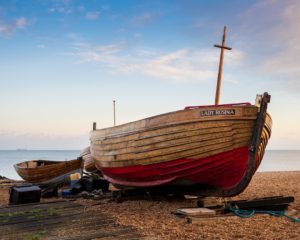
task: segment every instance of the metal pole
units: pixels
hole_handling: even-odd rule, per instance
[[[114,121],[114,126],[116,126],[116,117],[115,106],[115,102],[117,101],[113,100],[113,107]]]

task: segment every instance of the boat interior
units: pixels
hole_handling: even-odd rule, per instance
[[[52,165],[60,162],[58,161],[53,161],[37,160],[31,160],[33,161],[29,161],[23,162],[17,165],[20,167],[27,168],[33,168],[45,166],[50,165]]]

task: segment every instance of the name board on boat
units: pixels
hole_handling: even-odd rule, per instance
[[[234,115],[236,114],[235,109],[221,109],[219,110],[208,110],[200,111],[200,116],[211,116],[226,115]]]

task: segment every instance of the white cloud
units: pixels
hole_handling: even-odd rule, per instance
[[[135,27],[140,27],[153,21],[157,18],[158,15],[150,12],[146,12],[141,15],[134,17],[131,21],[131,25]]]
[[[78,42],[73,44],[73,50],[70,52],[66,54],[73,56],[74,56],[78,59],[78,63],[95,62],[101,62],[106,65],[109,65],[114,68],[118,68],[114,65],[118,65],[122,60],[120,59],[118,55],[125,47],[124,43],[114,44],[93,46],[90,46],[90,44],[83,42]]]
[[[296,74],[300,77],[300,57],[299,59],[300,49],[299,43],[300,35],[300,29],[299,25],[300,21],[300,15],[298,14],[300,9],[300,1],[292,1],[282,10],[280,22],[273,31],[273,35],[277,37],[278,51],[274,55],[274,57],[267,62],[266,65],[267,68],[275,69],[277,71],[281,73],[285,73]]]
[[[86,18],[90,20],[97,20],[99,18],[100,14],[100,12],[96,11],[94,12],[87,12],[86,14]]]
[[[103,11],[109,11],[110,9],[109,5],[104,5],[101,7]]]
[[[77,11],[77,10],[80,11],[80,7],[79,9],[73,6],[73,2],[68,0],[64,0],[62,1],[53,1],[53,6],[48,9],[49,11],[49,12],[53,13],[70,14],[71,14]]]
[[[77,10],[80,12],[82,12],[86,10],[84,5],[81,5],[77,7]]]
[[[2,36],[6,36],[7,37],[11,35],[12,35],[13,32],[14,34],[15,28],[16,27],[11,24],[9,24],[2,22],[0,22],[0,33]]]
[[[162,52],[152,49],[130,48],[127,44],[123,43],[106,45],[92,46],[86,43],[79,42],[73,45],[73,51],[68,54],[78,58],[78,63],[95,62],[99,62],[104,70],[118,74],[140,74],[160,79],[178,81],[205,81],[214,78],[216,74],[216,69],[219,59],[219,52],[214,49],[181,49],[170,52]],[[236,50],[234,53],[228,54],[226,62],[230,65],[239,64],[243,58],[243,53]]]
[[[250,49],[256,49],[252,51],[258,51],[255,66],[263,72],[276,79],[281,79],[283,85],[289,88],[298,89],[300,88],[300,81],[298,80],[300,77],[300,48],[299,44],[300,34],[300,26],[299,28],[300,18],[299,12],[300,8],[300,1],[296,0],[288,0],[284,1],[274,0],[265,0],[257,3],[240,16],[241,26],[245,34],[244,44],[243,44],[248,54],[251,55]]]
[[[40,49],[44,49],[46,46],[43,44],[38,44],[36,47]]]
[[[28,21],[25,17],[21,17],[17,19],[16,22],[16,27],[19,28],[25,28],[28,23]]]
[[[134,36],[136,39],[141,38],[142,38],[143,34],[139,33],[135,33]]]
[[[29,24],[27,18],[23,17],[20,17],[15,20],[16,21],[11,22],[7,22],[3,20],[0,19],[0,35],[5,37],[9,37],[15,33],[18,29],[24,29]]]
[[[169,78],[178,81],[201,81],[211,79],[214,75],[214,71],[209,68],[206,71],[204,68],[196,66],[194,62],[193,62],[191,58],[194,58],[191,51],[185,49],[179,50],[174,52],[161,55],[152,60],[150,60],[139,66],[139,71],[140,71],[154,77],[166,79]]]
[[[82,41],[83,38],[79,35],[78,34],[73,32],[70,32],[65,35],[65,36],[75,42]]]

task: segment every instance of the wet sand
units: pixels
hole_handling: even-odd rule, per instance
[[[148,201],[144,200],[136,201],[128,201],[121,203],[107,203],[99,201],[89,200],[78,200],[87,206],[87,210],[112,215],[120,225],[131,225],[144,235],[146,239],[300,239],[300,223],[293,222],[283,217],[277,217],[266,215],[256,215],[250,218],[244,219],[235,216],[222,218],[205,218],[192,223],[187,223],[185,219],[180,219],[170,212],[183,207],[196,207],[196,200],[156,201]],[[296,217],[300,218],[300,171],[295,172],[272,172],[256,173],[247,189],[240,195],[229,199],[248,199],[265,197],[282,195],[295,197],[295,201],[290,207],[296,209],[297,213]]]

